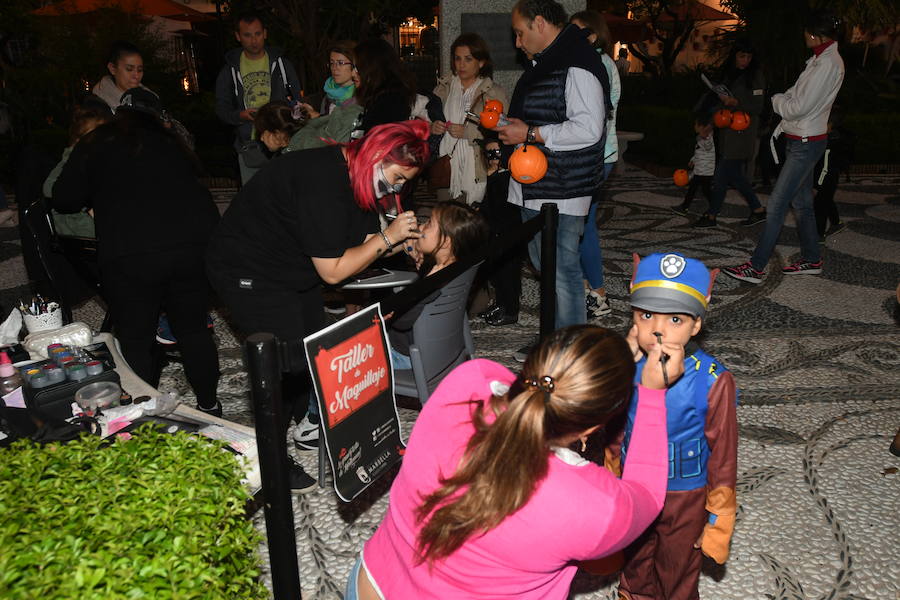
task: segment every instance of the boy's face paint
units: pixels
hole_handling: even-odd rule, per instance
[[[657,332],[662,334],[662,342],[667,343],[673,343],[685,346],[690,339],[699,332],[702,326],[702,319],[683,314],[673,314],[655,313],[636,308],[633,308],[633,322],[637,326],[639,347],[646,353],[658,344]]]

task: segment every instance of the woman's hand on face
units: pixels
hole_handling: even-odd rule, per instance
[[[432,122],[431,127],[431,133],[435,135],[442,135],[447,131],[447,126],[445,121],[436,120]]]
[[[681,376],[684,372],[684,347],[679,344],[664,342],[663,344],[653,343],[647,356],[647,361],[642,372],[641,384],[648,389],[665,389],[672,386]],[[663,353],[669,357],[665,362],[661,361]],[[663,375],[663,369],[665,369],[668,381],[668,387],[666,383],[666,379]]]
[[[465,127],[463,124],[459,124],[447,123],[447,129],[454,138],[463,138],[465,134]]]
[[[393,245],[408,239],[417,239],[421,237],[419,231],[415,213],[412,211],[405,211],[397,216],[389,226],[384,230]]]

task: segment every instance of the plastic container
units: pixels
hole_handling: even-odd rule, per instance
[[[5,395],[14,391],[23,386],[23,379],[13,365],[6,352],[0,352],[0,395]]]
[[[23,319],[29,333],[58,329],[63,326],[63,315],[60,307],[57,305],[53,309],[46,313],[42,313],[37,315],[32,315],[27,312],[23,313]]]
[[[84,410],[93,412],[98,409],[102,409],[117,405],[121,394],[121,388],[117,383],[107,381],[88,384],[78,389],[75,394],[75,402]]]

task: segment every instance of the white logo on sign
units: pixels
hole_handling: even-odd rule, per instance
[[[361,466],[356,469],[357,476],[363,483],[367,484],[371,482],[371,479],[368,474],[364,467]]]
[[[683,271],[686,265],[686,261],[683,257],[673,254],[668,254],[663,257],[660,262],[660,272],[666,277],[670,279],[677,278]]]

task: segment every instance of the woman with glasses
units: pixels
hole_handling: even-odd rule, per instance
[[[325,95],[322,100],[320,110],[316,111],[308,104],[301,103],[302,107],[306,110],[310,118],[317,118],[322,115],[329,115],[338,107],[354,105],[358,103],[355,96],[356,88],[354,81],[354,63],[356,42],[347,40],[336,42],[329,50],[329,59],[326,65],[331,74],[325,82],[323,89]]]
[[[463,33],[451,45],[451,75],[439,80],[433,92],[443,101],[444,119],[432,121],[432,134],[442,136],[438,156],[450,156],[450,176],[449,187],[437,190],[438,200],[455,199],[469,204],[480,203],[484,197],[487,178],[479,142],[483,137],[477,123],[466,119],[466,112],[480,114],[488,100],[499,100],[506,107],[509,100],[504,89],[492,81],[493,65],[488,47],[483,38],[476,33]]]

